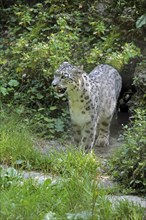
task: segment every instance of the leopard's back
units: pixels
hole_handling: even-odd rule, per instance
[[[122,80],[120,75],[116,69],[106,64],[102,64],[96,67],[90,72],[89,77],[96,86],[97,83],[98,87],[100,85],[101,90],[104,91],[110,91],[114,93],[115,91],[117,99],[119,95],[121,90],[122,84]]]

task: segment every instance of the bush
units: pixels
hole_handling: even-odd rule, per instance
[[[110,170],[115,180],[139,193],[146,193],[146,110],[142,110],[138,109],[136,111],[132,127],[129,127],[125,130],[124,135],[125,142],[122,148],[118,149],[117,151],[110,161]]]

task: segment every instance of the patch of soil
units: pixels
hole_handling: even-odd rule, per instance
[[[116,114],[113,118],[111,126],[111,133],[110,142],[110,146],[106,148],[104,147],[98,147],[94,148],[94,151],[96,155],[102,158],[106,159],[110,157],[115,149],[119,147],[123,144],[123,140],[121,135],[123,131],[123,126],[127,124],[129,119],[129,115],[128,112],[119,112],[117,116]],[[70,139],[70,141],[66,141],[65,143],[58,140],[48,140],[39,139],[35,145],[42,153],[47,154],[51,151],[55,150],[54,149],[58,151],[64,151],[68,148],[70,147],[74,147],[74,146]]]
[[[110,130],[111,132],[110,139],[110,143],[109,147],[106,148],[100,147],[94,149],[96,155],[100,156],[102,158],[106,159],[110,157],[116,148],[120,147],[123,143],[122,132],[123,134],[123,126],[127,125],[129,120],[129,113],[127,112],[120,112],[116,115],[114,115],[111,126]]]

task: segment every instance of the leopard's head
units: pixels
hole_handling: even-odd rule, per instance
[[[67,62],[63,62],[55,72],[54,77],[54,81],[53,79],[52,84],[55,88],[56,86],[60,91],[65,89],[65,91],[68,87],[68,89],[73,86],[77,86],[78,85],[79,77],[81,77],[82,73],[82,69],[78,67],[72,65]]]

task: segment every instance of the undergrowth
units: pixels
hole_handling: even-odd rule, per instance
[[[134,116],[133,120],[132,125],[126,128],[124,134],[124,146],[117,150],[111,159],[109,163],[111,173],[115,179],[117,181],[121,184],[122,184],[127,188],[131,188],[132,191],[136,193],[140,193],[145,194],[146,192],[146,111],[141,109],[137,109]]]
[[[1,163],[13,166],[20,168],[32,169],[48,169],[48,166],[46,162],[46,157],[41,155],[39,151],[38,150],[34,148],[34,142],[32,136],[33,138],[31,131],[22,121],[19,116],[15,114],[10,115],[4,114],[6,113],[1,113],[0,116],[0,122],[1,120],[0,127],[0,163]]]

